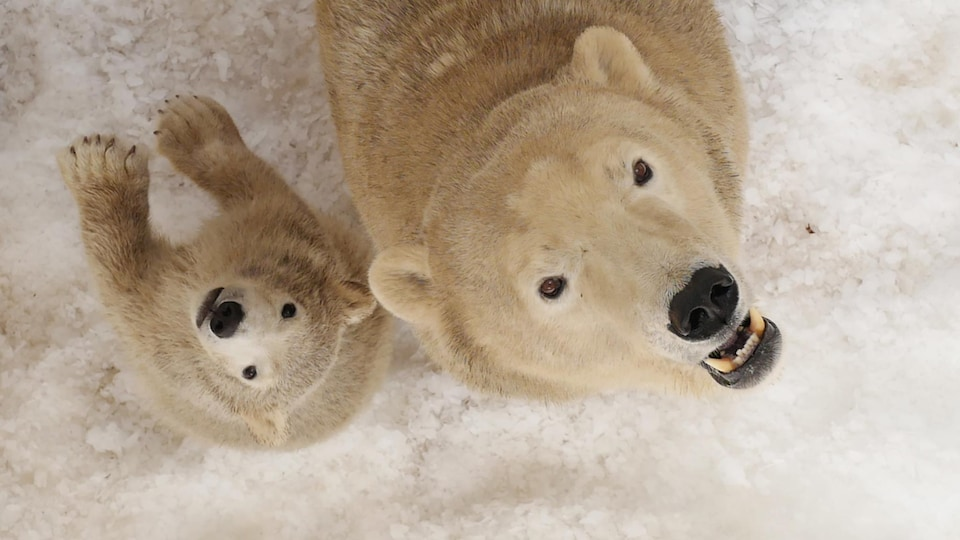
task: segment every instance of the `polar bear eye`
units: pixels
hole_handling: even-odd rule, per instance
[[[640,159],[634,162],[633,166],[634,182],[636,186],[642,186],[649,182],[649,181],[653,176],[653,170],[644,160]]]
[[[252,365],[246,367],[242,372],[243,379],[251,380],[257,377],[257,368]]]
[[[566,281],[563,277],[557,276],[544,279],[540,284],[539,291],[542,298],[550,300],[558,298],[563,292],[565,287]]]
[[[287,319],[294,317],[296,313],[296,306],[291,303],[287,303],[282,307],[281,314],[282,318]]]

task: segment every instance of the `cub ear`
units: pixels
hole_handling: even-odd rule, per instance
[[[428,250],[423,244],[406,244],[385,249],[376,256],[369,271],[370,287],[376,297],[385,308],[396,316],[414,325],[428,324],[437,316],[438,304],[428,262]]]
[[[261,445],[269,447],[276,447],[280,446],[286,442],[288,438],[287,421],[287,416],[286,412],[277,410],[261,413],[240,413],[246,423],[250,431]]]
[[[339,283],[342,298],[346,301],[346,321],[347,326],[356,324],[364,320],[373,313],[377,305],[377,301],[370,289],[366,284],[352,280]]]
[[[658,85],[657,80],[630,39],[619,31],[609,27],[597,26],[585,29],[575,42],[569,73],[575,80],[605,87],[610,87],[633,92],[641,90],[655,90]]]

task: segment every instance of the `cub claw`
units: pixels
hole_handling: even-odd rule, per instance
[[[85,199],[89,193],[87,189],[101,185],[131,186],[135,189],[146,189],[148,185],[147,162],[148,156],[136,153],[136,145],[128,146],[111,134],[90,134],[79,138],[71,145],[64,149],[56,158],[65,182],[78,199]]]

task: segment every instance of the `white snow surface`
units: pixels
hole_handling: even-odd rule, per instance
[[[179,92],[209,94],[226,105],[252,148],[274,164],[311,205],[352,219],[318,59],[311,1],[87,0],[51,1],[4,0],[0,6],[0,538],[33,539],[367,538],[940,539],[960,537],[960,92],[960,1],[721,0],[720,7],[750,104],[753,155],[745,189],[744,259],[763,311],[780,325],[786,341],[785,370],[778,383],[726,406],[685,398],[622,391],[555,406],[478,395],[430,367],[411,335],[402,328],[390,377],[369,408],[337,436],[300,452],[272,453],[215,448],[169,434],[144,411],[121,364],[124,353],[98,299],[80,247],[76,208],[56,169],[54,155],[76,135],[105,130],[151,145],[155,109],[165,96]],[[176,239],[187,239],[216,207],[159,157],[153,159],[151,198],[155,226]]]

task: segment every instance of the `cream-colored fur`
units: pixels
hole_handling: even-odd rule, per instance
[[[160,152],[218,201],[222,214],[208,221],[192,243],[175,246],[152,232],[149,225],[147,152],[111,136],[95,135],[81,138],[57,157],[61,171],[77,202],[84,245],[110,319],[129,346],[128,366],[135,371],[154,411],[172,428],[224,445],[289,448],[310,444],[332,433],[363,407],[383,376],[391,352],[391,317],[378,305],[365,282],[371,255],[369,243],[332,219],[313,213],[272,169],[246,147],[229,114],[209,97],[176,97],[162,109],[157,133]],[[230,336],[218,337],[213,324],[224,319],[214,311],[237,305],[245,315]],[[256,373],[251,379],[243,374],[251,365]]]
[[[699,363],[721,340],[690,343],[668,332],[667,304],[697,268],[724,264],[741,283],[737,320],[745,316],[751,297],[737,266],[740,217],[740,180],[747,158],[747,129],[740,87],[714,6],[708,0],[504,0],[318,0],[316,5],[323,63],[348,182],[357,207],[380,252],[370,270],[371,289],[385,307],[412,325],[433,361],[469,385],[489,392],[556,400],[612,388],[641,387],[700,394],[719,388]],[[551,276],[562,276],[568,285],[561,297],[548,302],[538,294],[538,285]],[[633,185],[632,165],[640,158],[651,165],[655,176],[646,186]]]

